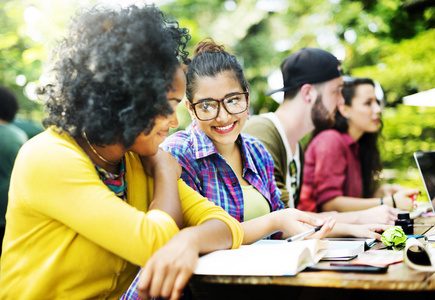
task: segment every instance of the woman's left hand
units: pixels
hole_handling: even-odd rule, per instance
[[[389,196],[395,193],[404,189],[405,189],[404,187],[398,184],[383,184],[377,189],[375,193],[375,197],[382,197]]]
[[[164,246],[157,251],[146,264],[142,270],[139,278],[137,291],[141,299],[147,299],[160,297],[170,299],[180,299],[184,288],[196,267],[197,262],[199,255],[198,241],[189,229],[184,229],[177,234]]]

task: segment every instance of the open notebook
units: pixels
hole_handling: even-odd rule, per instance
[[[423,152],[415,152],[414,155],[415,160],[421,176],[422,180],[432,208],[432,212],[435,213],[435,207],[434,209],[435,201],[435,151],[425,151]]]
[[[266,240],[255,243],[251,245],[242,245],[239,249],[214,251],[199,258],[194,274],[201,275],[218,275],[283,276],[293,276],[307,267],[316,263],[325,255],[328,250],[328,241],[313,239],[301,241],[293,242]]]

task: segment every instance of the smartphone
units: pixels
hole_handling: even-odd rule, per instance
[[[351,272],[374,273],[386,273],[388,269],[388,265],[386,266],[359,265],[357,264],[348,264],[332,263],[328,265],[327,264],[317,265],[311,266],[306,268],[304,271],[330,271],[347,272]]]

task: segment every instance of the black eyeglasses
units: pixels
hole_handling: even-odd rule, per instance
[[[227,95],[223,98],[219,100],[209,98],[207,99],[202,99],[197,102],[190,105],[193,109],[197,118],[200,120],[205,121],[215,119],[219,115],[220,107],[220,103],[222,102],[224,108],[228,113],[232,115],[239,114],[247,110],[248,106],[249,92],[244,92],[242,93],[232,93]]]

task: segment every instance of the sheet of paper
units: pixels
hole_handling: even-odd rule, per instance
[[[403,255],[403,251],[387,250],[369,250],[360,254],[359,254],[357,258],[351,261],[352,264],[359,264],[379,266],[384,266],[397,263],[402,262],[404,258]]]

